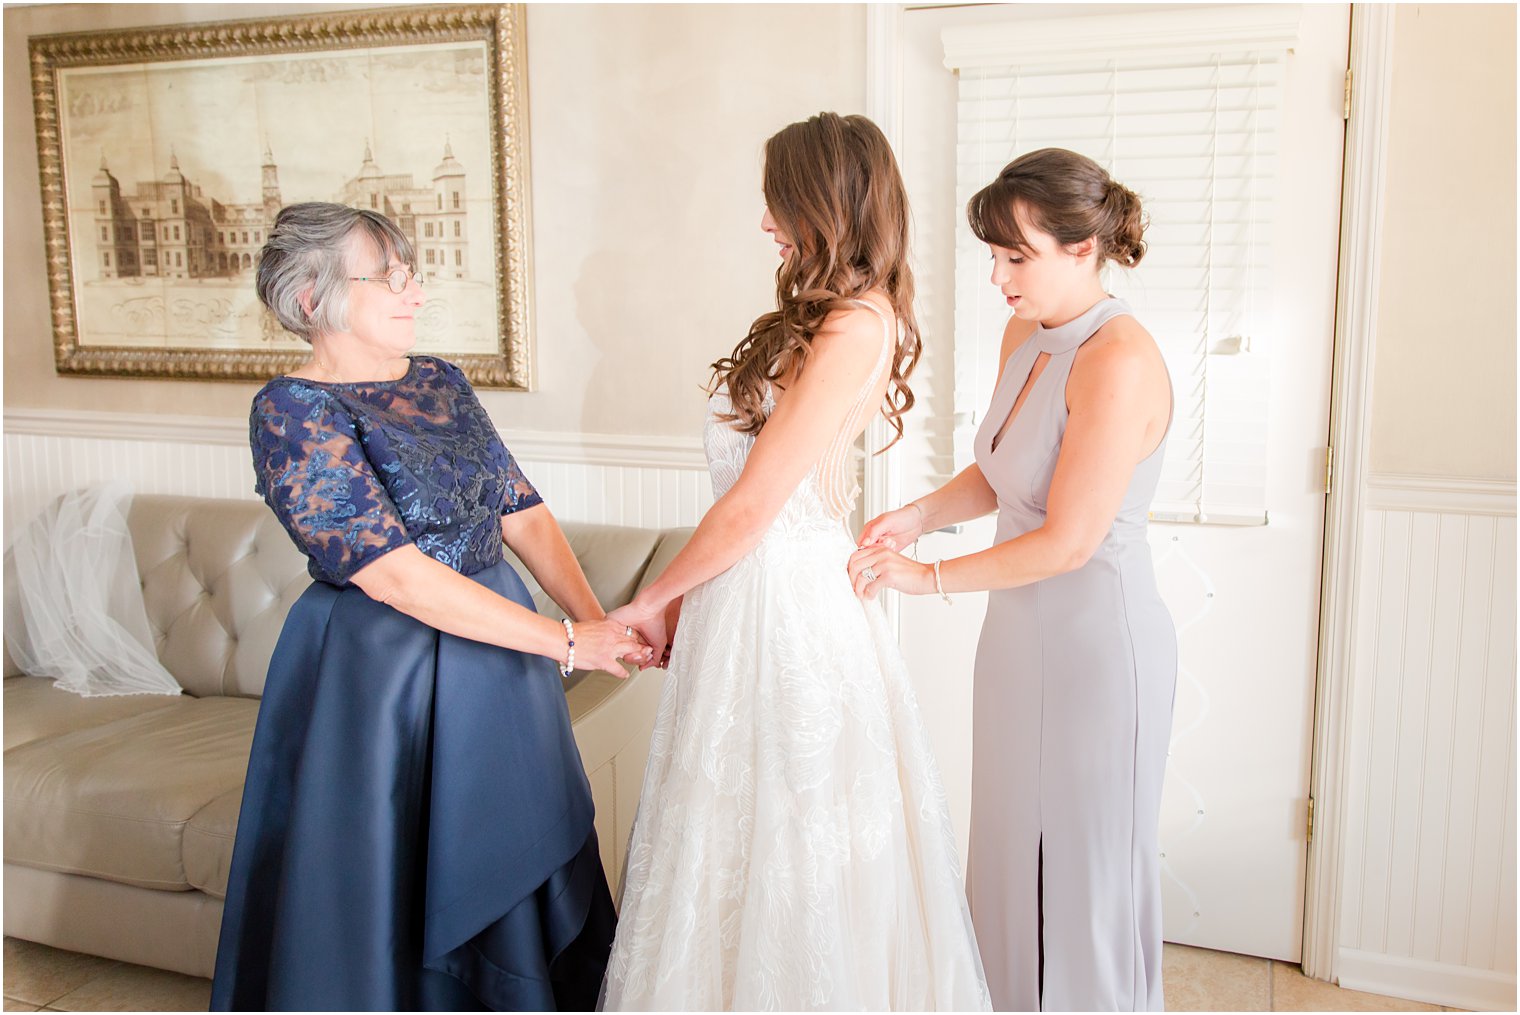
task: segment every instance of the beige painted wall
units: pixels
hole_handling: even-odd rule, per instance
[[[774,245],[761,233],[760,154],[764,139],[787,123],[825,109],[858,113],[864,102],[864,10],[852,5],[531,5],[528,34],[538,392],[481,394],[496,423],[507,430],[697,436],[702,415],[707,364],[730,351],[754,316],[773,305]],[[4,12],[5,211],[4,405],[149,413],[157,408],[194,415],[241,418],[257,385],[58,377],[53,366],[26,41],[31,34],[267,16],[321,9],[313,5],[74,5],[10,8]]]
[[[1388,170],[1372,405],[1370,463],[1372,471],[1459,478],[1516,479],[1516,13],[1514,5],[1400,5],[1394,25],[1394,61],[1388,146]]]

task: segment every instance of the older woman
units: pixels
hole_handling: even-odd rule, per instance
[[[408,239],[379,213],[309,202],[282,209],[260,257],[257,293],[285,328],[311,343],[309,363],[266,384],[252,401],[251,436],[257,487],[308,559],[314,582],[292,608],[270,665],[250,762],[229,882],[213,991],[213,1009],[419,1010],[588,1008],[594,1004],[616,921],[593,833],[590,790],[573,739],[559,675],[574,665],[622,674],[619,659],[647,662],[650,654],[626,627],[607,621],[559,527],[503,445],[461,371],[439,358],[405,355],[414,343],[414,316],[423,301]],[[537,614],[521,579],[503,559],[504,540],[573,621],[559,623]]]

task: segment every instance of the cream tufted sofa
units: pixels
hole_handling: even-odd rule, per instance
[[[246,764],[267,666],[287,611],[309,582],[304,560],[267,507],[258,502],[141,495],[132,502],[128,523],[159,658],[186,691],[181,697],[135,696],[87,699],[53,688],[51,681],[18,674],[7,656],[4,685],[4,933],[54,946],[201,976],[211,976]],[[593,788],[603,860],[615,893],[640,787],[663,672],[652,668],[623,682],[605,674],[575,674],[566,690],[576,736]],[[564,524],[566,534],[600,600],[609,608],[627,601],[674,556],[691,532]],[[542,612],[560,616],[515,559]],[[12,602],[14,574],[6,572],[6,598]]]

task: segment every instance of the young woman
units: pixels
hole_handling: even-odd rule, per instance
[[[975,446],[976,462],[939,490],[869,522],[850,564],[851,579],[868,600],[889,587],[916,595],[991,590],[976,662],[969,894],[995,1007],[1010,1010],[1161,1010],[1163,1003],[1157,827],[1177,668],[1175,628],[1157,591],[1146,535],[1148,510],[1159,477],[1172,406],[1168,373],[1157,345],[1121,301],[1105,295],[1098,277],[1104,260],[1133,267],[1145,253],[1140,200],[1091,160],[1070,151],[1047,148],[1018,158],[968,204],[971,227],[992,250],[992,279],[1014,312],[1004,332],[1001,373]],[[996,545],[985,551],[929,565],[896,553],[927,531],[998,510]]]
[[[882,133],[865,117],[823,114],[785,128],[765,145],[763,228],[780,247],[776,310],[761,315],[730,357],[717,361],[705,437],[716,501],[686,548],[651,586],[611,619],[637,627],[652,646],[666,645],[666,614],[679,607],[680,618],[629,853],[619,926],[603,1000],[607,1009],[985,1009],[988,1004],[943,791],[900,655],[878,605],[854,597],[845,568],[854,544],[844,522],[856,494],[852,446],[878,408],[893,422],[913,403],[906,381],[919,352],[907,255],[908,207],[895,160]]]

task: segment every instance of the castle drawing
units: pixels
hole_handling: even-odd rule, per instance
[[[180,171],[177,156],[171,155],[169,171],[159,180],[138,181],[135,193],[125,195],[104,158],[92,182],[99,277],[105,279],[136,277],[189,278],[235,277],[253,270],[268,231],[283,204],[273,154],[266,144],[262,166],[262,199],[259,203],[226,204],[207,196]],[[379,211],[393,220],[410,239],[417,254],[419,270],[429,278],[467,279],[468,275],[465,172],[446,141],[442,160],[433,170],[431,186],[416,187],[412,174],[385,174],[376,164],[366,142],[361,168],[332,199],[343,204]]]

